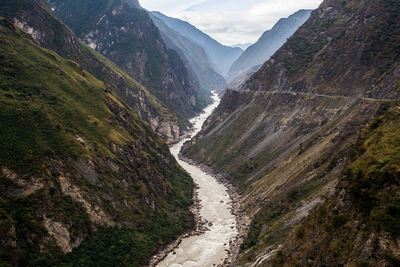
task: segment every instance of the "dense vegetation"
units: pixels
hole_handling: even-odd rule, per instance
[[[1,137],[2,150],[1,151],[0,164],[13,168],[17,167],[21,168],[38,167],[44,157],[58,156],[62,157],[66,155],[77,156],[83,153],[83,148],[73,135],[78,133],[86,139],[95,140],[97,148],[105,150],[104,144],[111,141],[118,142],[130,141],[126,132],[121,128],[113,134],[113,128],[105,119],[110,115],[105,104],[100,105],[95,103],[104,103],[106,96],[103,92],[104,84],[92,77],[72,61],[61,60],[54,52],[41,50],[9,30],[1,35],[2,44],[0,54],[3,64],[1,71],[2,79],[0,80],[1,106],[1,124],[4,128]],[[27,53],[18,54],[19,50]],[[92,114],[96,114],[95,118]]]
[[[193,225],[192,216],[188,209],[192,201],[192,182],[188,175],[179,167],[169,153],[168,148],[131,109],[102,82],[98,80],[74,61],[64,59],[54,52],[38,47],[28,35],[8,21],[0,19],[0,107],[2,111],[0,115],[0,193],[0,266],[28,266],[83,265],[88,266],[111,265],[137,266],[142,264],[161,246]],[[80,246],[64,257],[65,251],[52,233],[54,224],[68,232],[67,236],[57,235],[71,244],[77,244],[86,239]],[[105,213],[100,221],[92,219],[94,210],[89,211],[84,203],[88,203]],[[67,177],[72,185],[66,189],[61,177]],[[68,193],[71,189],[80,191],[78,195]],[[93,166],[87,165],[82,168],[82,162],[92,162]]]

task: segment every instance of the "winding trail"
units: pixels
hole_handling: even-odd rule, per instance
[[[217,181],[214,177],[204,172],[198,167],[190,164],[179,159],[179,153],[184,143],[189,140],[199,132],[204,122],[207,118],[218,105],[220,100],[218,96],[214,94],[214,103],[206,108],[202,114],[191,121],[194,126],[194,131],[186,138],[170,148],[171,152],[175,157],[180,165],[191,175],[198,187],[197,193],[201,203],[200,215],[207,223],[206,225],[209,230],[199,235],[184,238],[177,248],[172,252],[168,254],[166,258],[156,266],[163,267],[169,266],[176,267],[182,266],[187,267],[193,266],[200,267],[217,266],[223,263],[228,256],[230,245],[238,234],[236,219],[232,212],[232,205],[230,197],[225,186]]]

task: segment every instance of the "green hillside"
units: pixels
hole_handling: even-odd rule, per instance
[[[54,52],[38,47],[28,35],[6,20],[0,19],[0,57],[2,64],[0,71],[0,124],[2,128],[0,135],[0,233],[2,241],[0,245],[0,266],[50,266],[66,264],[92,266],[117,264],[135,266],[143,264],[158,247],[192,226],[192,216],[188,209],[192,196],[192,181],[171,156],[165,143],[151,131],[125,103],[102,82],[98,80],[74,61],[64,59]],[[96,251],[95,256],[87,251]],[[66,257],[61,256],[71,251]]]
[[[0,2],[0,15],[9,20],[17,22],[19,26],[30,32],[35,41],[42,47],[54,51],[64,58],[73,60],[79,64],[98,79],[104,82],[136,112],[140,118],[149,123],[152,129],[167,142],[175,142],[178,138],[180,134],[190,126],[189,122],[181,116],[174,114],[145,88],[145,87],[128,75],[107,58],[96,52],[80,42],[77,36],[68,27],[55,17],[47,3],[42,0],[5,0]]]

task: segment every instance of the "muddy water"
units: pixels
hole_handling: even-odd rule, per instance
[[[222,263],[228,256],[227,251],[229,248],[229,241],[233,240],[238,233],[235,218],[231,213],[231,206],[230,199],[225,186],[217,182],[215,178],[207,174],[197,167],[182,161],[177,157],[184,142],[189,140],[200,131],[203,123],[212,112],[218,105],[220,100],[217,95],[214,95],[215,102],[204,110],[205,112],[192,120],[195,130],[190,136],[179,143],[171,147],[171,152],[176,158],[181,166],[191,175],[195,182],[199,186],[198,195],[202,206],[200,212],[201,216],[208,222],[209,231],[197,236],[193,236],[183,239],[180,245],[161,262],[156,266],[160,267],[171,266],[175,267],[184,266],[186,267],[193,266],[199,267],[216,266]]]

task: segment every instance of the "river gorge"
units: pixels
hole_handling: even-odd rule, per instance
[[[220,100],[215,93],[213,97],[214,102],[204,110],[202,114],[192,120],[193,130],[188,136],[175,145],[170,148],[171,152],[175,157],[180,165],[190,174],[197,186],[197,195],[200,202],[200,215],[208,230],[198,235],[192,235],[181,240],[180,244],[161,261],[157,266],[160,267],[172,266],[174,267],[183,266],[187,267],[192,266],[217,266],[223,263],[229,256],[232,245],[238,234],[237,222],[235,216],[232,212],[233,208],[232,200],[228,192],[228,188],[214,177],[197,166],[191,164],[179,158],[179,154],[183,144],[189,140],[199,132],[204,122],[212,112],[218,105]]]

